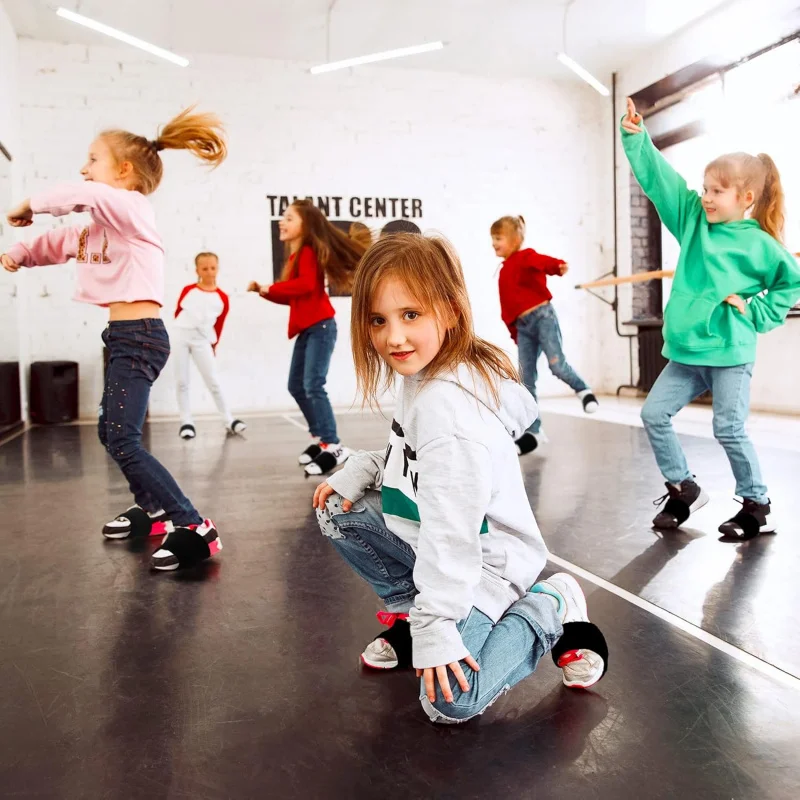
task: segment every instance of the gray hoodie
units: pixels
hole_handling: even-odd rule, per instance
[[[413,579],[419,593],[409,614],[413,643],[413,663],[416,668],[439,666],[463,659],[468,653],[455,626],[474,606],[496,622],[535,582],[546,561],[547,551],[531,509],[523,483],[515,442],[537,416],[536,402],[524,387],[510,380],[500,381],[500,404],[496,406],[484,381],[463,365],[457,373],[442,376],[423,385],[419,376],[404,379],[393,419],[388,448],[385,452],[361,452],[351,457],[342,471],[327,479],[332,489],[352,502],[360,499],[368,488],[381,488],[384,518],[388,529],[411,546],[417,555]]]

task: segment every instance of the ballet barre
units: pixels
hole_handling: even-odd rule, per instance
[[[656,270],[625,276],[604,278],[590,282],[575,285],[575,289],[591,289],[608,286],[613,286],[632,283],[638,283],[658,279],[672,278],[675,272],[671,270]]]

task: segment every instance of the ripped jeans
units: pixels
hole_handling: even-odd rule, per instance
[[[562,346],[562,337],[557,315],[552,303],[548,303],[518,318],[515,323],[518,333],[518,347],[520,368],[524,385],[538,402],[536,386],[538,376],[537,363],[542,352],[546,355],[549,368],[554,376],[564,382],[576,393],[586,390],[588,386],[566,360]],[[539,432],[541,427],[541,416],[537,417],[527,431],[535,434]]]
[[[471,689],[465,692],[459,687],[452,672],[448,671],[453,697],[453,703],[444,702],[437,683],[437,700],[431,704],[420,680],[420,703],[432,722],[451,724],[464,722],[481,714],[509,689],[534,672],[540,660],[557,642],[563,631],[554,603],[546,595],[529,593],[508,608],[497,623],[473,606],[466,618],[456,623],[464,644],[480,666],[480,672],[475,672],[462,661],[461,665]],[[325,511],[316,511],[321,530],[352,569],[373,587],[391,613],[409,613],[417,593],[413,580],[414,550],[387,528],[383,517],[380,491],[371,490],[346,513],[341,510],[342,497],[335,494],[329,498]]]

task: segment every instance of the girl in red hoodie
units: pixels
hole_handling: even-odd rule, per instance
[[[329,222],[320,210],[308,200],[296,200],[285,212],[279,224],[280,239],[286,246],[287,258],[280,281],[268,286],[252,281],[247,290],[257,292],[266,299],[290,307],[288,335],[290,339],[297,336],[290,368],[288,388],[307,421],[313,441],[298,458],[308,475],[320,475],[328,472],[346,460],[350,453],[341,443],[337,433],[335,417],[325,388],[327,374],[337,335],[335,312],[326,290],[326,278],[341,291],[349,291],[355,269],[365,250],[365,246],[353,240]]]
[[[520,367],[524,383],[536,400],[537,361],[542,351],[546,354],[551,372],[576,392],[585,412],[594,413],[598,407],[597,399],[588,386],[567,362],[562,349],[562,338],[557,315],[551,303],[552,296],[547,287],[547,275],[564,276],[569,266],[562,260],[539,254],[532,249],[521,249],[525,233],[525,223],[522,216],[505,216],[493,223],[490,230],[494,249],[497,256],[504,259],[499,276],[499,288],[502,317],[513,339],[518,344]],[[542,430],[540,416],[517,441],[518,452],[522,455],[533,451],[546,439]]]

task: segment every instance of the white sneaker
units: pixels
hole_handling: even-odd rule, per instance
[[[317,476],[329,473],[334,469],[342,464],[349,458],[351,451],[340,443],[334,444],[321,443],[320,448],[321,452],[316,458],[306,465],[305,470],[306,475],[311,476]]]
[[[195,427],[191,424],[185,424],[181,426],[179,433],[180,438],[187,440],[195,438],[196,433]]]
[[[235,419],[231,424],[228,429],[232,434],[241,434],[247,429],[247,425],[241,420]]]
[[[562,680],[565,686],[572,688],[589,688],[598,682],[603,675],[605,664],[601,656],[588,649],[566,651],[558,660],[558,666],[562,668]]]
[[[562,625],[571,622],[589,621],[585,597],[577,581],[570,575],[566,573],[557,573],[544,581],[538,582],[531,591],[535,593],[541,593],[553,597],[558,603],[558,612]]]
[[[361,661],[367,666],[376,669],[393,669],[397,667],[399,662],[395,649],[385,639],[379,638],[369,643],[361,655]]]
[[[546,580],[538,583],[532,588],[531,592],[545,594],[553,598],[558,604],[558,613],[563,626],[575,622],[589,623],[586,599],[578,583],[572,576],[565,573],[557,573]],[[558,659],[557,664],[562,670],[562,679],[565,686],[572,688],[589,688],[601,679],[605,670],[605,662],[602,656],[592,650],[581,648],[564,651]],[[599,630],[595,629],[601,637]]]

